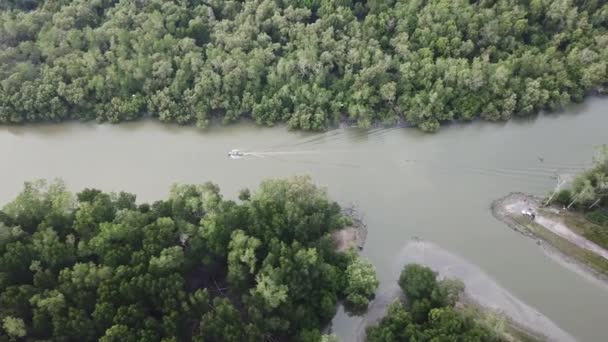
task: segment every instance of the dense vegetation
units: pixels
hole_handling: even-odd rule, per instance
[[[583,210],[597,209],[608,206],[608,145],[601,146],[594,161],[594,166],[577,175],[572,182],[570,186],[559,191],[555,196],[551,198],[553,202],[559,203],[565,206],[577,208]],[[605,223],[608,227],[608,217],[602,219],[602,211],[600,210],[593,215],[600,223]]]
[[[345,299],[355,306],[366,307],[378,284],[373,267],[353,253],[337,253],[329,233],[349,223],[337,204],[328,200],[326,193],[312,184],[307,177],[263,182],[257,192],[242,191],[239,203],[222,199],[218,187],[209,183],[199,186],[174,186],[168,199],[150,204],[136,204],[134,195],[125,193],[111,194],[87,188],[73,197],[60,182],[46,186],[44,182],[27,183],[23,192],[0,212],[0,341],[26,340],[79,341],[263,341],[330,341],[330,337],[321,337],[320,330],[334,316],[338,300]]]
[[[497,333],[475,319],[471,313],[454,307],[464,287],[462,283],[456,280],[445,279],[440,281],[437,280],[437,275],[430,268],[414,264],[405,266],[400,276],[399,284],[407,299],[407,305],[397,301],[390,305],[387,315],[376,325],[367,329],[367,342],[374,342],[449,341],[480,341],[502,341]]]
[[[7,0],[0,2],[0,124],[75,119],[118,122],[152,115],[162,121],[205,126],[216,116],[228,123],[249,116],[262,125],[286,121],[291,128],[321,130],[344,119],[365,127],[377,122],[390,124],[402,121],[432,132],[443,122],[472,119],[505,120],[514,115],[527,115],[542,109],[555,109],[571,101],[579,101],[592,90],[604,91],[608,76],[608,3],[598,0],[401,0],[246,0],[137,0]]]

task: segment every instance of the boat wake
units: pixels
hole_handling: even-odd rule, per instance
[[[290,155],[303,155],[314,154],[318,154],[321,152],[317,151],[273,151],[269,152],[246,152],[246,155],[249,155],[259,157],[275,156]]]
[[[357,164],[348,163],[332,162],[321,160],[305,160],[301,158],[286,158],[290,156],[314,156],[314,155],[318,156],[322,154],[333,152],[337,153],[337,151],[315,151],[311,150],[291,151],[263,151],[259,152],[255,151],[242,151],[235,149],[228,153],[228,156],[233,159],[241,159],[245,157],[268,158],[280,162],[296,164],[302,164],[346,168],[360,168],[361,166]]]

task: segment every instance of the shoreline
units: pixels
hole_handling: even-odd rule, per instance
[[[342,118],[336,122],[330,122],[324,128],[316,130],[312,129],[308,130],[299,128],[293,129],[288,127],[288,121],[279,121],[271,123],[260,123],[249,115],[244,115],[235,120],[224,122],[222,117],[210,116],[208,125],[201,127],[193,123],[182,123],[175,121],[163,121],[155,114],[147,112],[136,118],[112,122],[105,120],[100,121],[95,118],[89,118],[71,117],[56,121],[48,120],[41,120],[0,123],[0,128],[19,128],[29,126],[53,126],[63,124],[77,123],[85,125],[102,126],[100,125],[119,126],[125,124],[135,124],[139,122],[152,121],[169,127],[190,128],[203,132],[207,132],[213,128],[233,126],[239,124],[250,124],[262,128],[268,128],[282,126],[288,131],[319,134],[339,129],[349,128],[366,130],[371,129],[414,129],[427,134],[433,134],[450,127],[479,122],[500,125],[511,122],[526,121],[544,116],[559,115],[568,107],[575,106],[587,103],[591,99],[597,99],[601,100],[608,99],[608,89],[597,88],[587,92],[580,102],[571,101],[559,108],[555,109],[543,108],[529,114],[523,115],[514,114],[506,120],[490,120],[477,116],[470,120],[462,119],[440,122],[439,127],[433,131],[425,131],[405,118],[401,114],[394,118],[394,122],[388,123],[379,120],[371,122],[367,127],[358,125],[356,121],[348,117]]]
[[[396,300],[405,300],[397,283],[398,275],[405,264],[416,263],[428,267],[438,274],[439,278],[459,279],[465,286],[457,305],[463,310],[472,310],[477,312],[476,318],[485,323],[491,322],[500,323],[492,328],[500,328],[501,323],[504,329],[496,332],[511,336],[511,341],[529,342],[546,341],[554,342],[577,341],[572,336],[563,330],[547,317],[537,310],[523,302],[501,286],[497,282],[476,266],[456,255],[430,242],[417,238],[412,238],[406,242],[401,252],[396,258],[394,265],[394,279],[381,285],[367,311],[358,321],[355,335],[356,341],[363,342],[365,337],[366,328],[377,323],[385,316],[389,305]]]
[[[490,208],[493,216],[513,230],[536,241],[536,244],[552,259],[559,263],[563,266],[593,281],[598,282],[605,286],[608,285],[608,268],[601,265],[603,263],[601,255],[583,247],[560,235],[544,225],[531,220],[527,223],[522,219],[530,220],[522,216],[514,214],[507,209],[507,206],[523,202],[527,203],[533,203],[529,205],[540,207],[542,200],[538,197],[520,192],[512,192],[505,196],[493,201]],[[577,235],[574,231],[564,225],[572,235]],[[598,262],[593,262],[589,261],[590,256],[594,260],[598,260]],[[584,238],[579,236],[580,240]]]

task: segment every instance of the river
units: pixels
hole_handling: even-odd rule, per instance
[[[608,99],[592,98],[558,113],[500,123],[475,122],[444,127],[436,134],[424,134],[414,129],[395,128],[364,130],[344,127],[321,134],[290,132],[284,127],[262,128],[247,123],[201,131],[195,128],[166,125],[153,121],[108,125],[73,123],[11,127],[0,127],[0,205],[5,204],[19,192],[24,181],[39,178],[63,178],[72,190],[95,187],[108,191],[123,190],[137,194],[139,202],[165,198],[172,183],[198,183],[209,181],[219,184],[224,194],[232,199],[242,187],[256,188],[262,179],[304,174],[310,174],[316,183],[328,187],[331,197],[344,205],[354,203],[364,214],[369,230],[363,254],[373,262],[384,285],[394,277],[394,260],[411,237],[423,238],[474,264],[516,297],[539,311],[580,341],[605,341],[608,335],[608,324],[602,324],[608,307],[608,292],[606,288],[564,267],[546,255],[532,240],[520,235],[492,217],[489,208],[491,201],[512,191],[521,191],[543,196],[555,186],[554,172],[572,172],[589,165],[594,146],[608,142]],[[354,339],[354,320],[340,312],[334,321],[334,330],[347,341]],[[226,152],[234,148],[256,152],[269,152],[237,159],[228,158]]]

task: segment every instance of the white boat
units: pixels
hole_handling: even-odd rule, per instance
[[[228,152],[228,156],[232,158],[239,158],[245,155],[244,152],[241,151],[237,149],[234,149]]]

